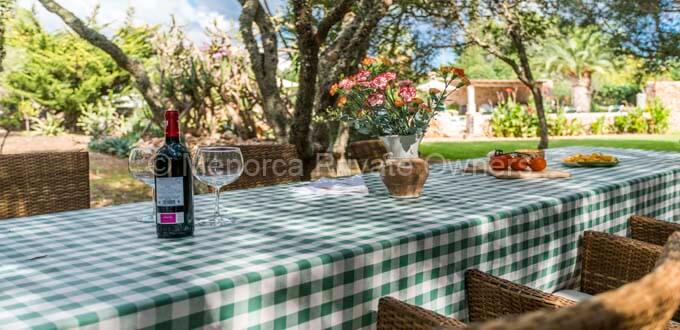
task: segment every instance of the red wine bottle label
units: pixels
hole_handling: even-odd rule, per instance
[[[184,206],[183,177],[156,177],[156,202],[157,206],[162,207]]]
[[[184,213],[182,212],[176,212],[174,213],[158,213],[157,218],[157,223],[160,224],[180,224],[184,223]]]

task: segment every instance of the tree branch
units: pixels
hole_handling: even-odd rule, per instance
[[[325,40],[329,32],[335,24],[342,20],[349,11],[352,5],[356,1],[350,0],[343,0],[337,5],[319,22],[318,27],[316,34],[318,40]]]
[[[530,85],[523,72],[518,64],[515,60],[510,57],[505,55],[499,50],[489,44],[484,42],[480,39],[475,36],[465,32],[470,35],[468,36],[474,44],[480,47],[496,57],[497,58],[509,65],[516,74],[519,80],[526,85]]]
[[[130,74],[135,79],[137,88],[154,113],[154,119],[162,118],[163,106],[162,99],[158,93],[152,88],[150,79],[142,64],[137,60],[129,58],[122,49],[95,30],[88,27],[77,17],[71,12],[64,8],[53,0],[39,0],[46,9],[60,17],[63,21],[81,37],[96,47],[107,53],[119,66]]]

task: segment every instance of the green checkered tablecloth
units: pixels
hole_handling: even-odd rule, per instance
[[[241,222],[231,227],[197,229],[194,237],[180,240],[156,240],[153,225],[131,221],[131,217],[149,211],[149,202],[0,221],[0,329],[97,328],[101,329],[168,328],[277,329],[374,328],[378,298],[389,295],[444,314],[465,318],[463,271],[472,267],[550,292],[574,281],[578,240],[584,229],[626,234],[626,218],[636,212],[680,223],[680,154],[620,149],[596,149],[617,155],[622,163],[616,168],[571,169],[572,179],[504,181],[485,176],[457,173],[456,164],[433,165],[423,198],[406,200],[389,198],[377,175],[366,175],[370,196],[315,196],[295,194],[289,185],[224,193],[223,206]],[[551,149],[548,153],[551,167],[560,168],[557,159],[574,152],[592,152],[586,148]],[[211,213],[210,196],[198,196],[197,201],[198,216]]]

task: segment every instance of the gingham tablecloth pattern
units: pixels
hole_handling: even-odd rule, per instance
[[[165,328],[281,329],[374,328],[378,298],[387,294],[447,315],[465,318],[463,271],[472,267],[550,292],[574,282],[578,240],[583,230],[597,230],[626,235],[626,218],[635,213],[680,222],[680,154],[620,149],[563,148],[548,151],[550,166],[560,168],[557,159],[574,152],[603,151],[617,155],[622,162],[617,168],[569,169],[574,177],[566,180],[501,181],[487,176],[460,174],[455,168],[461,164],[433,165],[423,198],[406,200],[389,198],[377,175],[366,175],[371,196],[313,196],[294,194],[289,185],[224,193],[223,206],[241,222],[228,228],[197,228],[194,238],[175,240],[158,240],[152,225],[133,222],[130,217],[149,211],[149,202],[0,221],[0,329],[98,328],[102,329]],[[198,217],[210,214],[212,198],[202,195],[196,198]]]

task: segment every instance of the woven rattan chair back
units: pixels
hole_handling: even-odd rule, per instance
[[[227,190],[233,190],[267,186],[300,181],[302,174],[302,165],[298,157],[295,146],[288,144],[255,144],[251,145],[231,145],[231,146],[240,148],[244,159],[244,171],[241,177],[235,182],[224,188]]]
[[[48,153],[35,153],[0,155],[0,219],[35,215],[88,208],[90,204],[89,175],[89,158],[87,152],[52,152]]]
[[[680,305],[680,247],[680,231],[672,235],[667,243],[654,271],[637,281],[625,285],[617,289],[600,294],[591,299],[570,307],[566,307],[555,311],[539,311],[527,314],[510,320],[506,319],[494,320],[470,328],[484,330],[535,329],[556,330],[560,329],[579,330],[653,330],[666,328],[669,321]]]
[[[676,231],[680,231],[680,223],[674,223],[660,220],[644,216],[634,215],[629,220],[631,234],[631,238],[657,245],[664,245],[670,235]]]
[[[537,329],[552,330],[634,330],[680,329],[677,324],[669,321],[680,305],[680,231],[672,235],[663,249],[653,271],[637,281],[626,284],[615,290],[605,292],[583,302],[575,304],[567,300],[563,302],[541,307],[538,311],[510,316],[500,313],[504,317],[482,323],[473,323],[465,329],[496,330],[533,330]],[[458,329],[462,327],[459,322],[430,311],[398,301],[393,298],[385,297],[380,300],[378,315],[378,330],[405,329],[425,329],[429,328],[448,329]],[[520,305],[526,302],[520,300],[514,302]],[[599,235],[593,235],[590,239],[597,239]],[[516,310],[526,310],[527,308],[520,307]],[[509,291],[517,288],[508,286]],[[513,283],[505,281],[505,285]]]
[[[349,145],[350,157],[356,159],[363,173],[379,171],[382,168],[387,152],[386,148],[381,140],[367,140],[363,141],[354,142]]]

